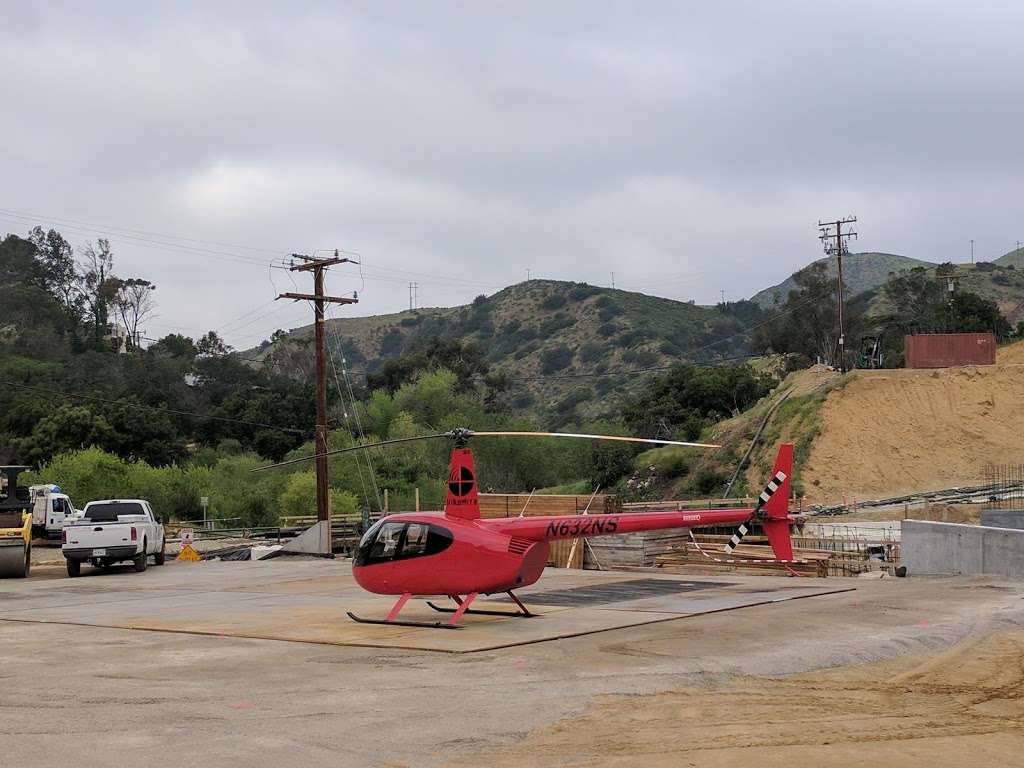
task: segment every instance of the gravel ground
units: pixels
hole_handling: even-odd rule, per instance
[[[687,712],[691,718],[735,717],[750,744],[764,743],[777,729],[770,723],[778,700],[780,717],[796,719],[809,713],[781,707],[820,688],[819,671],[894,659],[919,659],[1022,626],[1024,586],[974,578],[856,580],[857,592],[717,614],[498,651],[463,655],[351,648],[0,620],[0,719],[4,724],[4,763],[21,766],[108,766],[112,761],[137,764],[171,754],[209,766],[320,766],[545,765],[639,765],[643,713]],[[747,698],[737,694],[734,714],[709,706],[722,701],[723,687],[778,674],[796,676],[784,689],[751,687]],[[691,753],[696,736],[650,756],[650,766],[710,764],[709,753]],[[878,719],[888,710],[885,698],[845,704],[856,717]],[[912,678],[886,690],[893,698],[920,685],[942,696],[942,684]],[[788,758],[818,765],[816,745],[795,743]],[[17,590],[8,581],[0,585],[0,600],[17,600]],[[991,657],[1005,660],[1008,646],[999,646]],[[829,696],[806,699],[820,709]],[[633,753],[613,748],[616,743],[632,744]],[[831,765],[852,765],[841,754]],[[938,708],[936,723],[953,710]],[[1003,737],[993,725],[992,744]],[[947,695],[964,696],[963,685]]]

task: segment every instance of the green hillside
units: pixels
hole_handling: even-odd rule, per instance
[[[943,280],[951,278],[957,291],[974,293],[995,303],[1013,327],[1024,318],[1024,269],[1018,269],[1011,263],[994,263],[980,262],[975,264],[947,264],[927,269],[927,273],[936,280]],[[867,313],[874,316],[887,314],[891,309],[887,302],[884,292],[879,290],[870,300]]]
[[[1024,246],[1008,252],[994,262],[996,264],[1004,267],[1013,266],[1017,269],[1024,269]]]
[[[636,293],[562,281],[530,280],[507,288],[489,297],[479,296],[472,304],[451,308],[428,308],[388,315],[332,320],[328,337],[333,347],[340,345],[352,370],[371,373],[388,360],[410,350],[417,339],[435,336],[476,342],[494,374],[506,374],[511,380],[510,402],[518,409],[551,411],[567,419],[598,416],[612,411],[608,396],[628,390],[639,380],[627,372],[688,360],[703,362],[733,358],[746,353],[744,329],[757,321],[762,312],[749,302],[707,307]],[[311,326],[306,326],[245,356],[298,371],[309,371]]]
[[[933,267],[937,265],[928,262],[895,254],[872,252],[852,253],[844,256],[843,269],[847,295],[852,296],[879,287],[885,283],[890,273],[903,271],[917,267]],[[790,290],[796,287],[791,275],[783,282],[765,289],[752,296],[750,300],[767,309],[775,304],[777,296],[779,303],[784,302]],[[830,274],[835,275],[837,271],[835,256],[818,259],[814,263],[825,262]]]

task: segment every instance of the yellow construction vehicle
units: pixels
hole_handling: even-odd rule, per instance
[[[32,503],[28,488],[17,486],[17,478],[20,473],[31,468],[22,466],[0,466],[0,577],[26,578],[29,574],[31,565]]]

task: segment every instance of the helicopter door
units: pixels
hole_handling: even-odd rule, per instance
[[[363,566],[403,559],[414,558],[438,553],[449,547],[453,540],[451,532],[441,526],[420,522],[392,522],[380,521],[369,530],[362,539],[354,562],[354,566]]]

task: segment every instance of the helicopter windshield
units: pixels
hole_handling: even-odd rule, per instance
[[[438,525],[422,522],[389,522],[385,519],[372,526],[361,539],[354,565],[359,566],[436,554],[446,549],[451,545],[453,538],[450,531]]]

